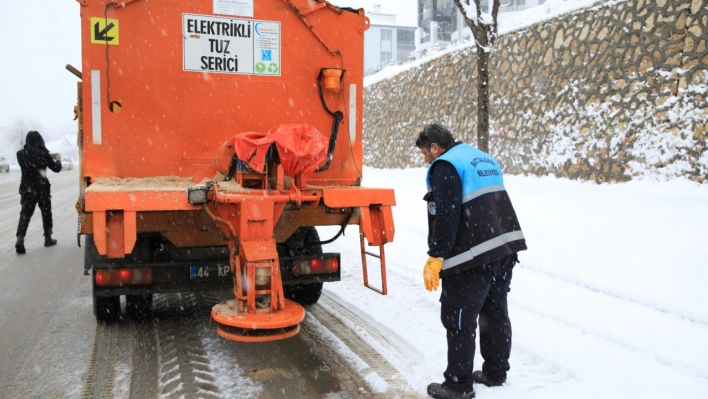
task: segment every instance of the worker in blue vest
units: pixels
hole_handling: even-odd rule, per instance
[[[475,396],[473,384],[480,383],[489,386],[500,386],[506,381],[511,347],[511,327],[507,306],[513,267],[518,261],[517,252],[527,249],[524,236],[509,196],[504,186],[500,166],[493,157],[469,145],[455,142],[449,130],[439,124],[435,123],[426,126],[418,135],[416,144],[430,165],[427,172],[427,193],[429,258],[423,272],[426,289],[436,291],[442,279],[441,308],[441,321],[447,331],[448,363],[443,384],[431,383],[427,390],[431,397],[440,399],[471,398]],[[481,370],[474,371],[473,364],[477,323],[479,317],[480,349],[484,362]]]

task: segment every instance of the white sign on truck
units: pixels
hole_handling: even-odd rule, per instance
[[[252,74],[280,76],[280,44],[281,40],[280,23],[271,21],[260,21],[191,14],[183,14],[183,67],[185,71],[225,73],[234,74]]]
[[[253,0],[213,0],[213,6],[214,14],[235,15],[233,16],[253,17],[254,7]]]

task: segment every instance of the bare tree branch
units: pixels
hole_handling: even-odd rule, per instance
[[[472,0],[453,0],[460,11],[467,24],[470,24],[466,21],[471,21],[473,25],[477,25],[478,21],[479,11],[478,9],[476,15],[470,15],[467,11],[470,4],[468,3]]]

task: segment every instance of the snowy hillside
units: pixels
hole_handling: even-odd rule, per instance
[[[678,5],[668,2],[633,2],[608,0],[600,2],[578,2],[571,5],[588,7],[540,23],[555,13],[545,13],[549,8],[559,12],[572,10],[562,1],[552,1],[500,22],[501,35],[490,61],[490,150],[502,164],[506,174],[554,175],[600,183],[648,178],[664,181],[681,176],[699,182],[708,181],[707,125],[708,59],[705,50],[707,8],[702,1],[684,2]],[[391,68],[365,79],[364,130],[365,158],[367,165],[385,168],[422,166],[422,158],[411,156],[400,148],[412,144],[414,133],[427,122],[438,121],[451,129],[458,139],[475,143],[477,126],[477,59],[473,42],[449,47],[416,62]]]
[[[510,373],[507,385],[500,388],[477,387],[477,398],[708,398],[708,291],[704,286],[708,278],[706,239],[708,235],[708,187],[685,181],[663,182],[639,181],[601,186],[564,179],[510,176],[504,181],[517,211],[530,250],[520,253],[521,263],[515,268],[510,297],[510,314],[514,331]],[[394,210],[396,233],[394,242],[386,246],[389,296],[381,296],[363,286],[357,227],[350,227],[343,238],[325,247],[325,251],[342,251],[343,282],[325,285],[325,294],[337,300],[370,324],[358,327],[357,332],[388,359],[422,396],[428,383],[441,381],[446,364],[446,336],[439,317],[439,292],[428,293],[423,286],[422,269],[427,256],[424,169],[384,170],[365,168],[363,186],[395,187],[397,204]],[[376,341],[366,330],[384,331],[387,342]],[[329,239],[338,228],[319,228],[321,239]],[[374,279],[379,273],[370,263],[370,278]],[[474,367],[482,367],[479,353]]]
[[[572,12],[581,9],[605,2],[606,0],[548,0],[543,4],[520,11],[514,12],[500,13],[498,17],[498,31],[501,36],[515,31],[527,28],[534,25]],[[399,65],[391,65],[386,67],[378,73],[365,77],[364,82],[366,87],[427,63],[444,55],[474,47],[474,41],[469,39],[462,43],[458,43],[433,51],[417,60]],[[619,2],[626,0],[615,0]]]

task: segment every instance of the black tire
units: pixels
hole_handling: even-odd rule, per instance
[[[126,295],[126,312],[129,317],[136,320],[146,320],[152,318],[152,312],[153,294],[138,294],[136,295]]]
[[[120,296],[98,296],[95,278],[96,271],[94,267],[95,263],[94,251],[95,246],[92,235],[86,235],[84,241],[84,272],[93,271],[90,275],[92,280],[93,312],[98,323],[109,323],[118,320],[120,316]]]
[[[292,300],[302,305],[309,305],[317,303],[321,295],[323,284],[324,283],[320,282],[318,283],[300,284],[288,285],[284,286],[284,296],[288,299]]]
[[[84,235],[84,274],[87,275],[94,268],[95,262],[95,258],[93,254],[95,250],[95,244],[92,235]]]
[[[323,253],[321,245],[308,246],[302,244],[308,244],[321,241],[315,227],[306,226],[298,229],[289,240],[285,243],[288,248],[290,253],[294,256],[319,255]],[[302,305],[307,305],[314,304],[319,300],[322,291],[323,282],[317,283],[284,285],[284,296],[288,299],[292,300]]]
[[[116,321],[120,318],[120,296],[96,296],[95,272],[95,268],[93,277],[92,275],[93,297],[93,305],[94,315],[98,323],[108,323]]]

